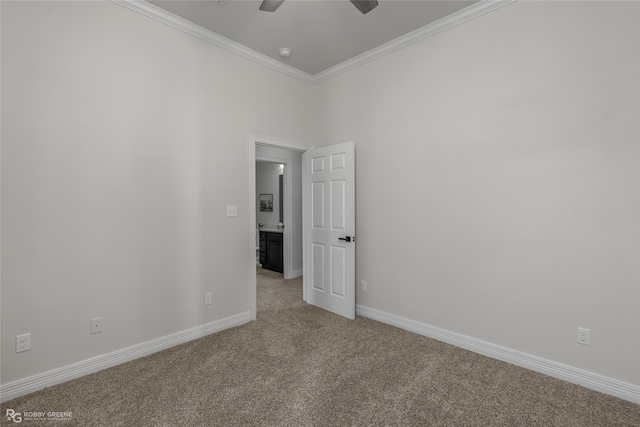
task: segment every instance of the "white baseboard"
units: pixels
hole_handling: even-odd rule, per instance
[[[106,354],[98,356],[66,366],[9,383],[0,386],[0,402],[4,402],[24,395],[98,371],[135,359],[220,331],[244,324],[250,321],[250,313],[246,312],[159,338]]]
[[[381,311],[357,305],[355,314],[365,317],[456,346],[493,358],[500,360],[560,379],[635,403],[640,403],[640,386],[634,385],[552,361],[463,335]]]
[[[292,271],[291,279],[292,278],[302,277],[303,275],[303,270],[301,269],[299,270]]]

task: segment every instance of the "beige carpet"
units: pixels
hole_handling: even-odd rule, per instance
[[[6,408],[18,411],[73,411],[72,421],[31,421],[19,425],[138,426],[521,426],[640,426],[640,406],[495,360],[364,318],[350,321],[308,305],[301,301],[301,279],[282,280],[280,275],[264,270],[258,276],[258,321],[182,345],[2,404],[2,425],[17,425],[5,419]]]

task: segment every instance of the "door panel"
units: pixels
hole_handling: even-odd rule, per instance
[[[318,229],[324,229],[324,182],[313,182],[312,185],[312,209],[313,221],[312,219],[313,228]]]
[[[333,171],[344,170],[346,169],[346,154],[344,153],[338,153],[336,154],[332,154],[331,157],[331,170]]]
[[[331,194],[330,198],[331,202],[331,226],[332,230],[341,231],[346,231],[346,180],[336,180],[331,182]]]
[[[332,246],[331,249],[332,276],[331,285],[331,291],[333,295],[346,299],[346,249],[343,247]]]
[[[312,243],[312,262],[311,266],[313,283],[312,281],[312,287],[316,290],[324,292],[324,273],[325,269],[324,256],[324,245],[316,243]]]
[[[306,151],[303,156],[303,187],[305,230],[305,268],[310,274],[305,276],[305,286],[308,291],[307,301],[311,304],[351,319],[355,318],[355,208],[355,188],[354,143],[349,142]]]

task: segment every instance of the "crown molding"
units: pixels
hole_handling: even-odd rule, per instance
[[[313,77],[309,74],[287,65],[236,42],[169,12],[143,0],[110,0],[110,1],[189,34],[248,59],[308,83],[313,83]]]
[[[518,0],[482,0],[468,7],[375,48],[314,75],[306,73],[265,55],[169,12],[143,0],[110,0],[110,1],[194,36],[260,64],[281,72],[285,74],[308,83],[314,84],[330,78],[398,50],[448,29],[512,3]]]
[[[441,32],[509,4],[518,0],[481,0],[474,4],[413,31],[341,63],[316,74],[312,76],[314,83],[320,82],[386,55]]]

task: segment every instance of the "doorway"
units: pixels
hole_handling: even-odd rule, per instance
[[[256,248],[259,244],[257,230],[257,209],[259,195],[256,190],[256,161],[263,161],[282,164],[285,171],[283,178],[284,195],[282,205],[284,227],[282,231],[283,247],[283,274],[285,279],[303,276],[302,241],[302,201],[301,194],[302,176],[302,153],[313,147],[311,147],[299,143],[251,133],[249,139],[250,167],[250,240],[251,253],[250,258],[249,291],[250,315],[252,320],[256,319],[257,306],[256,277]],[[300,196],[296,202],[295,198],[295,192],[299,189]],[[303,286],[303,299],[306,300],[306,290]],[[278,199],[274,198],[273,202],[277,205]]]
[[[283,278],[293,278],[294,261],[292,256],[292,248],[299,237],[298,230],[291,227],[293,223],[292,216],[296,203],[300,203],[300,197],[293,193],[289,195],[286,215],[284,199],[292,189],[284,186],[284,177],[290,173],[289,168],[292,163],[291,159],[266,157],[260,155],[266,150],[259,145],[256,156],[256,192],[257,196],[256,217],[256,259],[258,271],[269,270],[283,274]],[[284,227],[288,230],[286,254],[284,244]],[[275,150],[270,150],[266,153],[271,153]],[[285,258],[286,259],[286,269],[284,263]]]

